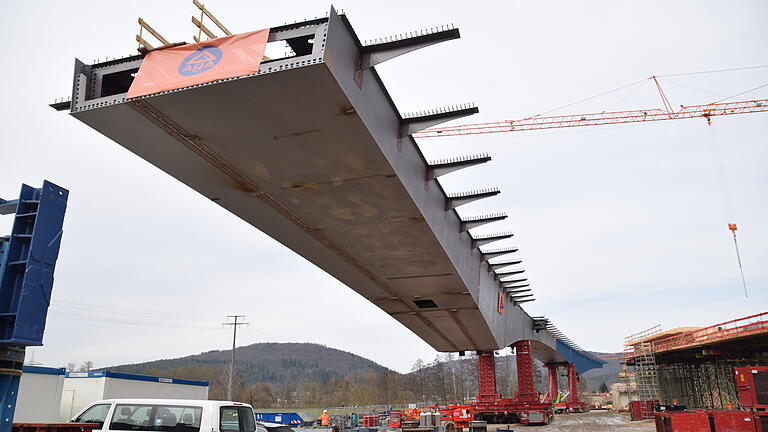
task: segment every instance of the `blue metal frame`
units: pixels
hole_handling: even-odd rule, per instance
[[[41,189],[22,184],[18,200],[0,200],[0,214],[15,214],[11,234],[0,238],[0,432],[11,432],[21,374],[23,370],[24,350],[26,346],[41,345],[53,286],[53,276],[61,242],[63,222],[69,191],[45,180]]]
[[[578,373],[581,374],[589,370],[602,367],[605,362],[581,351],[575,349],[558,338],[556,341],[556,351],[562,355],[568,363],[574,364]]]
[[[0,402],[3,404],[0,407],[0,415],[2,416],[2,420],[0,423],[0,431],[5,432],[10,432],[12,429],[13,420],[20,381],[20,375],[0,375]]]
[[[66,372],[65,368],[57,368],[45,367],[29,365],[24,365],[22,371],[24,373],[36,374],[45,375],[65,375]]]
[[[22,185],[20,196],[16,201],[15,218],[10,236],[3,249],[3,256],[0,260],[0,345],[11,346],[32,346],[41,345],[53,284],[53,276],[62,234],[62,227],[69,191],[45,180],[42,188],[37,189],[26,185]],[[13,202],[3,200],[0,204],[7,204]]]

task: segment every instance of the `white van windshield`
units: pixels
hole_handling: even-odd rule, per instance
[[[94,423],[99,424],[100,429],[106,419],[110,406],[109,404],[99,404],[93,406],[89,408],[76,418],[74,421],[78,423]]]
[[[117,404],[109,428],[111,430],[140,431],[163,431],[186,432],[199,432],[202,413],[202,407],[187,406],[134,404]]]

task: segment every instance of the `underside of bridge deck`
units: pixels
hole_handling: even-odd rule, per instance
[[[474,156],[427,162],[410,134],[424,127],[477,112],[474,108],[466,107],[403,118],[373,67],[376,63],[417,48],[458,37],[457,29],[446,29],[411,38],[362,46],[346,18],[332,10],[329,17],[271,29],[269,39],[304,47],[291,57],[262,62],[257,73],[130,99],[125,98],[130,79],[120,86],[113,77],[140,69],[143,55],[95,65],[76,64],[72,115],[282,243],[337,278],[417,334],[438,351],[494,350],[524,339],[534,341],[536,356],[546,361],[569,361],[558,348],[555,337],[545,329],[535,330],[531,317],[517,304],[519,291],[506,295],[504,275],[522,272],[512,260],[507,268],[492,267],[480,247],[490,239],[475,238],[467,228],[502,219],[498,214],[463,222],[453,208],[466,202],[498,193],[495,189],[456,194],[444,192],[437,177],[453,170],[488,161],[488,156]]]

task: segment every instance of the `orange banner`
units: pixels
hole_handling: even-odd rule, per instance
[[[137,74],[128,91],[127,97],[132,98],[214,81],[224,79],[242,76],[258,72],[269,35],[269,29],[218,38],[205,41],[199,43],[152,51],[145,56]]]

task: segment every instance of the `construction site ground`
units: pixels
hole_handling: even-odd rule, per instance
[[[628,414],[604,411],[591,411],[591,412],[579,414],[568,414],[556,415],[554,422],[546,426],[527,426],[519,424],[508,425],[514,432],[526,430],[541,432],[641,432],[651,432],[655,431],[653,420],[631,421]],[[498,429],[506,429],[507,425],[488,425],[488,432],[494,432]]]

